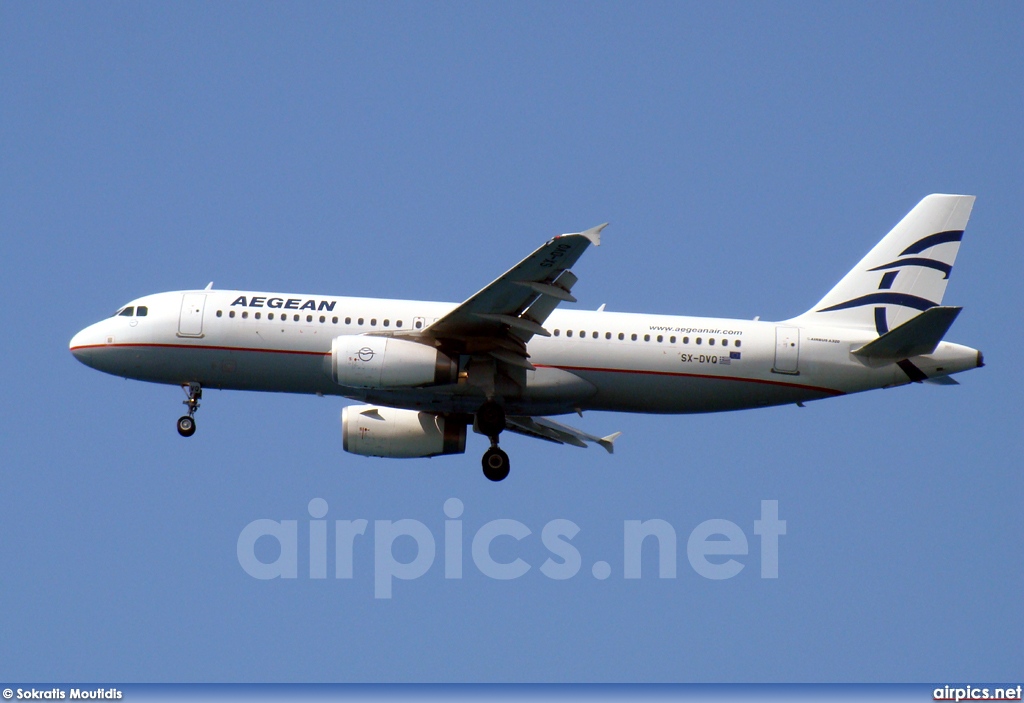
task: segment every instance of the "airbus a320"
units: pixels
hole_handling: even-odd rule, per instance
[[[915,382],[956,385],[953,374],[984,365],[981,351],[943,340],[961,309],[941,303],[974,201],[974,196],[935,194],[925,197],[818,303],[798,316],[780,322],[611,312],[568,310],[577,276],[570,270],[591,245],[599,245],[603,225],[582,232],[556,236],[461,304],[215,289],[164,292],[140,297],[76,334],[70,342],[71,353],[87,366],[124,378],[182,386],[188,411],[176,422],[179,435],[191,437],[204,388],[343,396],[359,403],[341,411],[342,446],[348,452],[364,456],[410,458],[464,453],[470,428],[490,440],[481,462],[486,478],[499,482],[509,474],[509,457],[498,445],[503,431],[582,448],[593,442],[611,453],[619,432],[601,438],[550,418],[587,411],[650,413],[702,413],[794,404]]]

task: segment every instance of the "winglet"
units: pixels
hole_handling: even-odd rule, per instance
[[[598,440],[598,444],[601,446],[610,454],[614,454],[614,443],[617,438],[621,436],[622,432],[616,432]]]
[[[587,230],[581,233],[582,235],[586,237],[596,246],[600,246],[600,234],[603,229],[608,226],[609,222],[607,222]]]
[[[579,236],[582,236],[589,240],[594,246],[600,246],[600,234],[603,229],[608,226],[607,222],[579,233]]]

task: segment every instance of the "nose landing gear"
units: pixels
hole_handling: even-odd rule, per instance
[[[195,382],[181,385],[188,398],[182,403],[188,406],[188,411],[187,415],[180,417],[177,422],[177,431],[183,437],[190,437],[196,432],[196,424],[194,419],[194,415],[198,408],[202,397],[202,389],[199,383]]]
[[[491,446],[484,454],[482,458],[483,473],[487,479],[497,482],[506,478],[510,470],[510,463],[508,455],[498,447],[499,435],[505,428],[506,421],[504,409],[496,401],[488,400],[476,412],[476,427],[479,432],[489,437],[491,441]]]

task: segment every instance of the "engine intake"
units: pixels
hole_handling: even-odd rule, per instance
[[[332,377],[335,383],[343,386],[362,388],[393,388],[416,387],[456,383],[458,376],[458,363],[433,347],[415,342],[387,337],[349,335],[336,337],[332,344]]]
[[[365,405],[344,407],[341,417],[344,450],[358,455],[397,458],[416,458],[465,453],[467,428],[466,423],[430,413],[401,409]]]

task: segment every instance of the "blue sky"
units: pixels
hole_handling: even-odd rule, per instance
[[[368,4],[6,3],[0,6],[0,206],[6,407],[0,445],[0,680],[240,681],[843,681],[1020,680],[1024,658],[1021,377],[1013,349],[1020,349],[1024,11],[1016,3],[664,3]],[[922,197],[933,191],[979,196],[944,302],[966,307],[948,338],[985,350],[987,364],[951,388],[917,385],[795,407],[693,417],[590,414],[574,423],[598,435],[623,430],[615,456],[508,437],[513,476],[498,486],[481,478],[478,457],[487,442],[472,436],[467,455],[416,461],[370,460],[341,452],[338,399],[209,391],[189,442],[174,433],[181,390],[116,379],[83,367],[66,350],[72,334],[143,293],[205,286],[460,301],[552,236],[611,220],[602,244],[577,264],[579,307],[781,320],[809,307]],[[462,500],[466,540],[487,521],[506,518],[528,525],[530,537],[494,543],[496,557],[530,562],[530,572],[509,582],[485,578],[467,557],[463,579],[446,581],[440,557],[422,578],[396,582],[392,599],[375,599],[373,539],[357,544],[353,580],[303,578],[307,503],[322,497],[332,520],[420,520],[442,541],[446,499]],[[238,535],[260,518],[300,521],[299,579],[263,581],[248,577],[235,556]],[[706,580],[687,565],[686,536],[709,518],[734,521],[751,543],[743,571],[730,580]],[[657,579],[652,547],[641,580],[623,579],[623,522],[656,518],[670,522],[680,538],[677,578]],[[544,524],[572,520],[583,569],[560,582],[542,575]],[[788,532],[780,541],[779,579],[760,579],[754,525],[762,500],[777,500]],[[599,559],[612,565],[607,581],[590,575]],[[407,538],[394,552],[407,561],[414,552]]]

